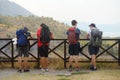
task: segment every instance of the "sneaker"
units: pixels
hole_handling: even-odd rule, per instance
[[[41,71],[44,72],[45,72],[45,69],[42,68]]]
[[[31,72],[29,71],[31,70],[28,69],[24,70],[24,72]]]
[[[90,66],[90,70],[92,71],[96,71],[98,69],[96,67],[92,66]]]
[[[94,66],[92,65],[90,65],[90,70],[93,70],[94,68]]]
[[[45,69],[45,72],[49,72],[49,69]]]
[[[71,73],[72,69],[72,66],[69,66],[69,70]]]
[[[98,69],[95,67],[94,66],[93,71],[96,71]]]
[[[16,72],[22,73],[22,70],[21,69]]]

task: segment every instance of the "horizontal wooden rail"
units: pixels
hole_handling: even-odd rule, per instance
[[[97,62],[99,62],[104,63],[102,62],[109,63],[117,63],[117,61],[120,66],[120,39],[101,39],[104,41],[112,41],[116,42],[112,44],[106,49],[102,46],[100,47],[103,51],[98,54],[97,57],[97,58],[104,54],[105,53],[106,53],[111,56],[114,60],[112,61],[109,60],[109,61],[104,60],[104,61],[97,60]],[[4,41],[4,45],[0,47],[0,54],[2,54],[8,58],[6,59],[0,59],[0,62],[11,62],[11,67],[14,68],[14,62],[17,62],[16,57],[17,59],[18,55],[15,56],[14,52],[15,54],[15,52],[13,43],[12,38],[0,38],[0,42],[3,41]],[[68,62],[68,58],[69,58],[67,55],[67,46],[68,42],[67,39],[53,39],[50,41],[60,41],[60,43],[55,46],[55,47],[51,49],[50,47],[49,49],[49,53],[52,53],[59,57],[60,59],[64,61],[64,68],[66,68],[66,63]],[[38,69],[39,67],[39,61],[40,57],[38,55],[39,55],[38,52],[38,48],[36,49],[37,55],[37,56],[33,55],[35,54],[30,52],[29,53],[33,58],[35,60],[29,60],[29,62],[37,62],[38,64]],[[108,50],[114,47],[116,44],[118,47],[117,46],[118,50],[118,55],[117,57],[110,52]],[[58,52],[54,51],[61,46],[62,44],[64,48],[63,52],[64,50],[63,54],[64,53],[62,57]],[[83,52],[79,53],[84,56],[87,60],[84,60],[78,62],[90,62],[91,58]],[[9,46],[11,47],[10,51],[11,49],[11,56],[10,56],[4,52],[4,48],[8,47]],[[30,39],[30,41],[34,42],[30,45],[30,49],[31,48],[37,44],[37,39],[35,38],[34,39]],[[81,42],[84,41],[88,42],[90,40],[86,39],[80,39]],[[86,43],[82,46],[83,48],[83,49],[88,46],[88,43]]]

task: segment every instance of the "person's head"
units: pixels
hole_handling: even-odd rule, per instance
[[[24,27],[23,30],[25,33],[29,30],[28,29],[27,27]]]
[[[40,26],[42,29],[42,27],[46,28],[50,28],[44,23],[43,22]]]
[[[90,29],[96,28],[96,25],[93,23],[92,23],[89,25]]]
[[[39,27],[42,27],[47,26],[43,23],[39,25],[41,26]]]
[[[76,20],[72,20],[71,24],[73,24],[71,25],[76,27],[78,22]]]

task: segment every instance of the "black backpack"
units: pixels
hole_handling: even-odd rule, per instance
[[[41,24],[42,30],[41,28],[41,32],[40,35],[41,33],[40,39],[43,44],[49,43],[50,41],[50,31],[48,26],[44,24]]]
[[[100,47],[102,44],[102,31],[101,31],[98,29],[92,29],[91,32],[90,45],[97,47]]]

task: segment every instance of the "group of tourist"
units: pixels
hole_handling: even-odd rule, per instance
[[[69,49],[68,51],[70,56],[69,59],[69,65],[68,70],[71,71],[73,70],[73,63],[75,60],[75,70],[78,71],[80,70],[80,67],[78,63],[79,59],[79,53],[81,52],[81,48],[80,41],[79,42],[81,32],[79,28],[77,28],[77,26],[78,22],[76,20],[72,20],[71,23],[72,27],[69,28],[66,32],[67,37],[69,44]],[[28,59],[29,55],[30,45],[29,39],[33,38],[32,37],[27,27],[25,27],[16,31],[17,41],[18,55],[19,55],[18,59],[18,63],[19,67],[18,72],[28,72],[30,71],[28,67]],[[48,60],[48,52],[50,40],[53,39],[53,35],[49,28],[46,24],[42,23],[37,31],[37,32],[36,36],[37,34],[38,44],[38,53],[40,57],[40,66],[42,71],[47,72],[49,71],[48,66],[49,61]],[[102,42],[102,32],[98,29],[94,23],[93,23],[89,25],[90,29],[90,31],[87,36],[87,39],[89,39],[88,50],[89,53],[91,57],[90,68],[90,70],[94,71],[97,70],[96,63],[96,55],[99,51],[99,47],[101,46]],[[22,61],[24,58],[24,62]]]

